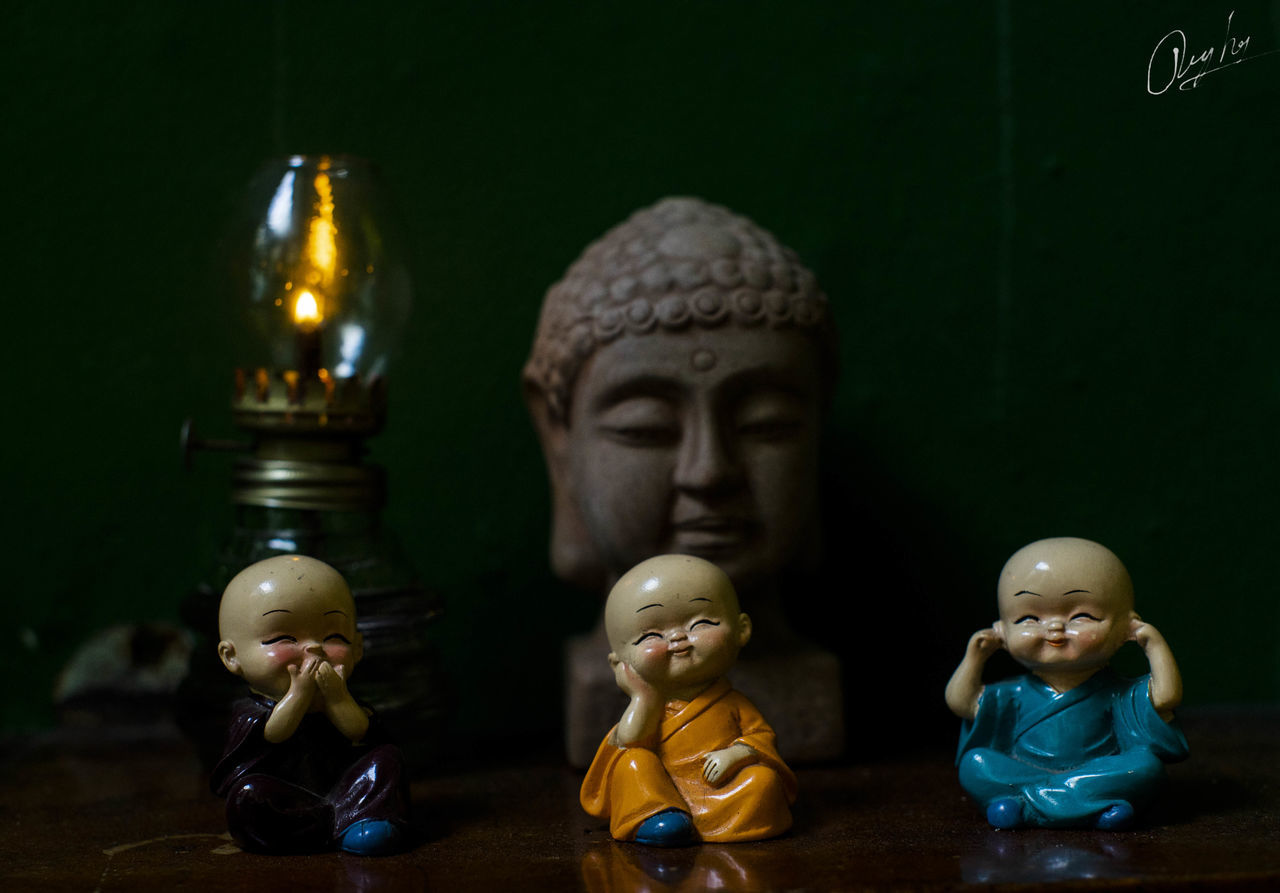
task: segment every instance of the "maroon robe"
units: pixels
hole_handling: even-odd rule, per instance
[[[249,848],[274,852],[316,851],[332,847],[352,824],[365,818],[407,824],[409,797],[400,749],[387,741],[375,717],[370,717],[369,729],[360,744],[352,744],[323,713],[308,713],[290,739],[274,744],[265,740],[264,729],[276,702],[257,694],[235,704],[225,753],[212,772],[211,787],[216,795],[227,797],[227,822],[233,837]]]

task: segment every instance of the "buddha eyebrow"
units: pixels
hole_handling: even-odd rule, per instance
[[[728,377],[724,385],[739,394],[751,391],[772,391],[779,392],[789,397],[803,399],[807,397],[810,391],[796,371],[788,366],[766,363],[759,366],[742,370]]]
[[[1064,595],[1079,594],[1091,594],[1090,590],[1080,589],[1074,589],[1064,593]]]
[[[1027,590],[1021,590],[1021,591],[1014,593],[1014,597],[1022,595],[1033,595],[1038,597],[1042,597],[1041,594],[1037,593]]]
[[[325,612],[325,616],[332,614],[341,614],[344,616],[346,616],[345,612],[339,609],[334,609],[329,611]]]
[[[636,613],[640,613],[642,611],[652,607],[662,607],[662,603],[653,603],[636,610]]]
[[[287,609],[274,609],[269,611],[264,612],[262,616],[267,616],[274,613],[292,613]]]
[[[702,601],[707,602],[711,602],[711,599],[706,597],[695,597],[690,599],[690,602]]]
[[[668,378],[656,375],[647,374],[617,382],[606,387],[593,402],[593,407],[597,410],[606,409],[631,398],[642,397],[651,397],[668,400],[677,399],[681,392],[679,383]]]

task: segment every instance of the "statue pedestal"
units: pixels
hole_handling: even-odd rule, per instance
[[[835,655],[811,646],[801,650],[753,656],[747,648],[728,675],[734,687],[750,698],[774,729],[782,758],[790,764],[821,762],[842,756],[844,748],[843,704],[840,661]],[[627,705],[627,698],[618,688],[607,660],[610,648],[601,623],[593,632],[571,638],[565,645],[566,677],[566,745],[568,761],[577,768],[587,768],[610,727],[617,723]]]

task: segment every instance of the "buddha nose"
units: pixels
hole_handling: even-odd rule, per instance
[[[1055,619],[1048,622],[1047,627],[1050,631],[1061,631],[1065,629],[1065,623],[1060,619]]]
[[[691,420],[680,443],[674,471],[674,484],[678,489],[692,493],[733,489],[740,473],[735,454],[736,445],[730,435],[721,429],[719,421],[711,411],[700,407]]]
[[[684,630],[677,629],[670,634],[669,638],[672,643],[684,641],[688,637]]]
[[[323,653],[322,643],[313,641],[307,644],[304,648],[304,652],[318,655]]]

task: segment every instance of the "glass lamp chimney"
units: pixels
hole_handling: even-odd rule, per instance
[[[385,377],[411,308],[411,288],[395,214],[373,167],[363,160],[342,156],[294,156],[266,164],[252,181],[246,196],[235,251],[240,305],[236,391],[237,423],[253,429],[297,430],[329,427],[367,434],[381,426],[385,410]]]

